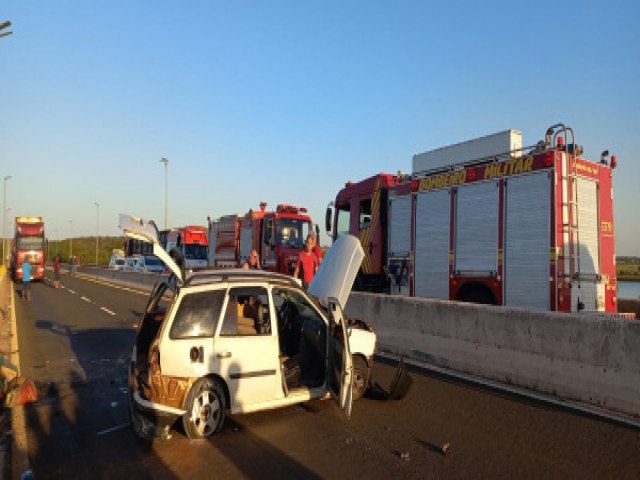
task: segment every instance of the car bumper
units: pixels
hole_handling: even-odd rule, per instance
[[[134,384],[130,375],[128,393],[131,424],[137,435],[148,440],[161,439],[167,439],[171,428],[178,418],[185,414],[184,410],[169,407],[148,401],[142,398]]]

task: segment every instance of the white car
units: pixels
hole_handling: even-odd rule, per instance
[[[273,272],[237,269],[210,270],[194,272],[186,277],[183,269],[159,246],[155,224],[121,214],[120,225],[126,236],[153,243],[154,252],[174,274],[154,288],[139,325],[129,368],[129,400],[132,425],[137,434],[148,439],[167,435],[172,424],[181,417],[187,437],[204,438],[221,431],[226,413],[237,414],[286,406],[332,395],[349,417],[353,400],[363,394],[368,385],[377,335],[362,321],[349,324],[342,310],[364,255],[358,239],[347,235],[340,237],[326,255],[308,291],[303,289],[299,280]],[[357,340],[357,348],[350,347],[351,340]]]
[[[161,273],[164,271],[164,266],[162,262],[158,257],[151,255],[142,255],[137,258],[137,270],[142,272]]]
[[[136,257],[126,257],[125,262],[123,268],[123,270],[128,271],[140,271],[138,261],[139,261],[139,257],[135,256]]]
[[[124,268],[125,263],[126,259],[124,256],[112,255],[110,259],[109,265],[108,268],[114,270],[123,270]]]

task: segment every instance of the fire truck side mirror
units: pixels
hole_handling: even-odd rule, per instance
[[[325,217],[325,229],[328,235],[331,236],[332,218],[332,207],[331,205],[327,207]]]

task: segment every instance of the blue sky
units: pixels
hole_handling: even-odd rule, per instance
[[[11,20],[13,35],[0,39],[0,176],[11,175],[7,188],[8,220],[19,214],[44,216],[50,238],[95,235],[98,201],[100,235],[119,235],[117,213],[128,212],[164,223],[164,157],[168,158],[169,225],[206,224],[206,217],[245,212],[262,201],[305,205],[321,224],[326,206],[347,180],[356,181],[379,172],[410,171],[413,154],[510,128],[521,130],[527,145],[540,141],[547,127],[560,121],[573,128],[587,158],[596,160],[605,147],[618,156],[619,166],[614,172],[617,255],[640,255],[640,216],[638,209],[640,130],[640,3],[636,1],[497,2],[357,1],[39,1],[3,0],[0,21]]]

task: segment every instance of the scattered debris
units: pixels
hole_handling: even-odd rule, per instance
[[[29,379],[23,381],[22,383],[18,382],[18,396],[16,401],[18,405],[25,405],[28,403],[33,403],[37,401],[38,397],[37,391],[35,385],[33,381]]]
[[[130,424],[128,421],[127,423],[121,424],[104,430],[97,432],[98,437],[108,433],[128,427]]]
[[[409,452],[401,452],[399,455],[402,460],[408,461],[410,459],[410,455]]]
[[[346,444],[348,445],[353,443],[354,442],[354,438],[352,437],[350,437],[346,439]]]
[[[451,448],[451,446],[449,442],[447,442],[443,444],[441,450],[444,455],[447,455]]]
[[[112,403],[111,401],[111,406],[112,408],[116,408],[118,406],[118,402],[114,401]]]
[[[404,398],[408,392],[413,382],[412,378],[409,374],[404,363],[403,359],[401,359],[398,365],[393,379],[388,389],[385,389],[376,382],[371,382],[365,394],[369,398],[377,400],[400,400]]]
[[[34,478],[33,473],[31,470],[27,470],[21,475],[20,479],[23,480],[31,480]]]

